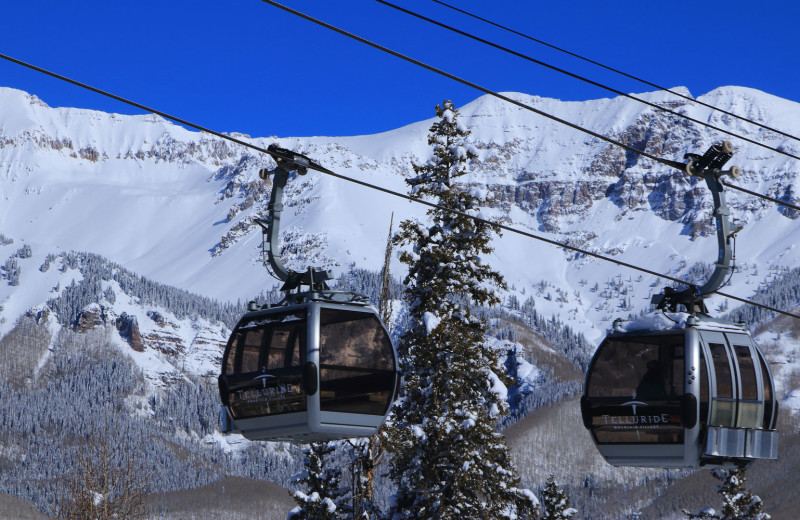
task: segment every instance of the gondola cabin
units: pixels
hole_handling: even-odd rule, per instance
[[[588,370],[581,405],[583,421],[602,456],[612,465],[669,468],[721,467],[744,466],[756,459],[777,459],[776,404],[772,374],[762,353],[744,328],[723,322],[690,317],[685,324],[672,329],[616,332],[609,335],[598,348]]]
[[[304,443],[373,435],[383,423],[395,396],[399,382],[396,352],[388,333],[372,308],[364,305],[310,301],[305,303],[260,310],[246,314],[234,328],[225,351],[219,383],[224,433],[240,433],[249,440],[285,441]]]

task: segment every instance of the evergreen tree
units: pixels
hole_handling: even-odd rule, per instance
[[[303,449],[304,456],[304,470],[295,476],[295,481],[306,488],[305,492],[298,489],[293,496],[298,505],[289,514],[286,520],[339,520],[347,517],[342,512],[343,499],[349,490],[342,487],[341,482],[341,470],[329,460],[335,448],[333,443],[313,443]]]
[[[547,480],[545,488],[542,493],[542,513],[541,520],[558,520],[571,519],[578,511],[571,507],[569,498],[563,490],[559,487],[555,481],[555,477],[551,474]]]
[[[471,305],[497,305],[500,301],[491,288],[505,286],[501,275],[482,262],[480,256],[489,254],[493,226],[435,207],[428,211],[430,225],[404,220],[394,242],[412,247],[399,257],[409,268],[404,295],[411,321],[398,346],[404,386],[386,435],[392,456],[389,474],[398,489],[391,502],[391,519],[503,519],[535,517],[538,501],[531,491],[519,488],[519,478],[511,465],[507,445],[495,426],[508,412],[502,362],[484,340],[485,322],[472,314]],[[465,174],[467,161],[475,156],[465,143],[468,132],[458,122],[458,113],[450,100],[435,109],[439,119],[431,127],[428,142],[433,148],[433,157],[425,165],[414,165],[416,176],[407,180],[413,195],[431,200],[444,208],[476,216],[482,200],[456,184],[456,179]]]
[[[760,498],[747,491],[744,485],[746,480],[744,467],[731,470],[716,470],[712,472],[713,476],[721,481],[721,485],[716,488],[723,501],[721,512],[717,512],[712,508],[706,508],[697,513],[691,513],[685,510],[683,511],[687,518],[694,519],[739,520],[770,520],[771,516],[763,511],[763,504]]]

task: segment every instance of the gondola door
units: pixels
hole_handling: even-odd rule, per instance
[[[771,453],[776,452],[770,432],[774,407],[772,396],[771,377],[760,353],[747,334],[704,330],[700,332],[704,357],[708,360],[710,392],[710,402],[705,439],[704,455],[708,457],[722,457],[746,460],[752,458],[773,458]]]
[[[388,333],[374,312],[368,308],[357,309],[315,302],[309,306],[309,322],[315,329],[309,329],[308,360],[318,367],[319,391],[309,397],[309,423],[313,431],[340,438],[373,435],[383,423],[393,401],[397,383],[396,354]]]
[[[681,330],[671,333],[632,335],[622,334],[610,336],[600,345],[589,369],[582,409],[584,421],[602,455],[613,465],[656,467],[682,467],[696,458],[693,439],[686,440],[686,435],[696,435],[693,423],[697,415],[694,383],[686,374],[687,369],[698,365],[696,349],[686,347],[694,344]]]

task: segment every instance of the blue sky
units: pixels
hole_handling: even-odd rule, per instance
[[[219,131],[238,131],[258,136],[359,135],[389,130],[432,116],[434,105],[449,97],[459,106],[478,97],[480,93],[295,17],[258,0],[100,2],[95,0],[77,2],[31,0],[3,3],[0,25],[0,52],[21,59]],[[450,0],[455,5],[548,42],[668,87],[686,85],[695,96],[722,85],[747,86],[800,102],[798,63],[800,6],[796,2],[694,1],[507,1]],[[284,0],[287,5],[491,89],[522,92],[567,100],[581,100],[612,96],[606,92],[422,22],[371,0]],[[396,0],[398,4],[523,53],[628,92],[643,92],[651,89],[471,19],[428,0]],[[135,114],[136,110],[4,61],[0,63],[0,85],[32,92],[52,106],[72,106]]]

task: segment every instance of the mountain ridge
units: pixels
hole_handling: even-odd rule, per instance
[[[141,394],[119,396],[139,414],[155,413],[156,398],[189,403],[178,427],[173,425],[174,409],[160,412],[160,436],[175,435],[187,451],[201,444],[213,447],[207,457],[233,465],[238,452],[268,453],[220,436],[213,424],[213,392],[204,394],[200,405],[180,393],[214,377],[236,305],[231,302],[265,294],[275,287],[258,261],[259,231],[252,219],[265,213],[270,183],[259,178],[257,170],[274,166],[272,159],[235,145],[173,125],[157,116],[127,116],[87,110],[51,108],[34,96],[0,87],[0,343],[18,323],[38,322],[53,337],[105,340],[135,363],[128,370],[150,384]],[[680,174],[486,95],[460,109],[478,154],[465,183],[488,197],[483,214],[517,228],[679,277],[701,272],[716,255],[709,196],[704,187]],[[488,316],[510,360],[561,355],[564,382],[548,373],[544,362],[525,365],[532,378],[526,391],[543,392],[544,380],[560,397],[573,394],[580,378],[570,363],[583,363],[614,318],[632,316],[648,308],[650,295],[663,289],[663,281],[505,232],[488,260],[505,275],[510,287],[502,296],[508,314],[531,330]],[[293,177],[287,185],[282,238],[283,257],[291,267],[323,266],[341,275],[356,269],[378,270],[383,261],[390,217],[425,219],[425,209],[315,173]],[[272,142],[308,155],[332,170],[405,193],[412,164],[426,161],[430,154],[426,136],[431,119],[372,136],[257,138],[236,134],[263,147]],[[654,153],[678,160],[687,152],[700,152],[723,136],[618,97],[571,103],[512,92],[508,95]],[[730,192],[733,216],[747,224],[739,239],[738,270],[728,291],[748,298],[800,263],[800,252],[794,242],[800,220],[768,203]],[[787,159],[739,142],[732,163],[744,166],[743,186],[794,201],[799,192],[797,168]],[[722,87],[703,96],[773,124],[800,120],[800,105],[749,89]],[[776,348],[770,360],[780,369],[779,390],[798,406],[792,376],[798,340],[787,326],[765,323],[759,329],[760,338]],[[205,317],[196,309],[185,316],[141,291],[159,284],[175,286],[170,305],[182,307],[184,298],[227,304],[231,316]],[[658,93],[644,93],[644,97],[762,138],[766,133]],[[30,386],[45,395],[37,377],[64,354],[60,340],[32,363]],[[538,337],[528,353],[514,342],[514,334],[529,335],[551,323],[554,341],[575,343],[553,347]],[[767,140],[794,152],[799,146],[774,135]],[[535,407],[548,400],[537,394],[519,405]],[[720,313],[727,302],[716,296],[708,303]],[[391,264],[395,277],[403,272],[395,257]],[[287,454],[287,467],[298,461]],[[592,485],[609,478],[600,474]]]

